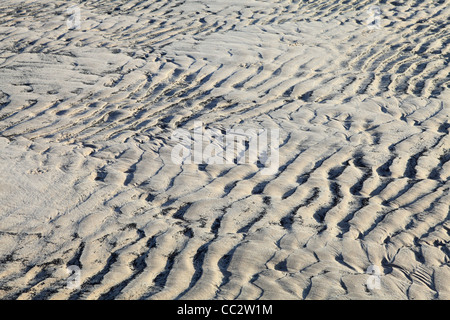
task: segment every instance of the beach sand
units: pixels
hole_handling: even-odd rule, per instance
[[[450,299],[450,118],[450,1],[414,0],[392,1],[183,0],[165,1],[118,0],[55,1],[5,0],[0,3],[0,299],[315,299]],[[198,123],[221,131],[240,127],[279,131],[279,165],[273,174],[262,174],[261,164],[179,164],[172,162],[173,133],[181,129],[192,132]],[[79,286],[68,285],[68,267],[78,268]]]

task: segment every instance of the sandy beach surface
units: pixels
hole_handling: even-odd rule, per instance
[[[292,299],[450,299],[450,0],[355,1],[245,0],[107,0],[64,1],[6,0],[0,1],[0,299]],[[242,128],[279,132],[277,169],[264,174],[264,163],[175,163],[172,152],[178,145],[173,132],[194,132],[198,126],[218,132]]]

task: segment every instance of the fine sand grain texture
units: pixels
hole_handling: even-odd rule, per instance
[[[0,4],[0,299],[450,299],[450,0],[348,1],[252,0],[107,0],[63,1],[3,0]],[[170,138],[177,129],[193,132],[197,124],[217,130],[244,128],[279,130],[279,165],[272,175],[262,174],[263,166],[250,164],[175,164],[170,155],[177,142]],[[68,286],[68,266],[80,269],[80,287]],[[80,13],[80,28],[71,28],[69,21],[74,4]],[[367,24],[379,9],[378,25]]]

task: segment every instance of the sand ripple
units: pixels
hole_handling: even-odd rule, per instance
[[[375,1],[235,1],[190,1],[86,0],[80,5],[82,16],[81,30],[67,30],[67,1],[6,1],[0,7],[0,299],[450,299],[450,192],[450,66],[449,0],[379,1],[382,10],[381,29],[367,29],[367,12]],[[280,129],[280,168],[274,175],[264,176],[256,165],[177,165],[170,162],[171,135],[176,128],[193,130],[195,121],[219,129],[243,126]],[[67,288],[65,266],[81,267],[81,289]],[[380,266],[380,290],[368,290],[366,270],[371,266]]]

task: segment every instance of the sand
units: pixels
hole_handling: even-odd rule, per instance
[[[450,118],[450,1],[415,0],[393,1],[263,1],[207,0],[160,1],[118,0],[55,1],[3,0],[0,5],[0,299],[239,299],[450,299]],[[218,130],[249,128],[279,131],[279,166],[270,174],[262,174],[263,166],[252,164],[175,164],[170,155],[176,144],[171,137],[178,129],[193,131],[197,123]],[[79,268],[79,286],[68,286],[68,267]],[[76,23],[73,7],[79,9],[80,25]],[[379,20],[375,25],[367,23],[375,16]]]

